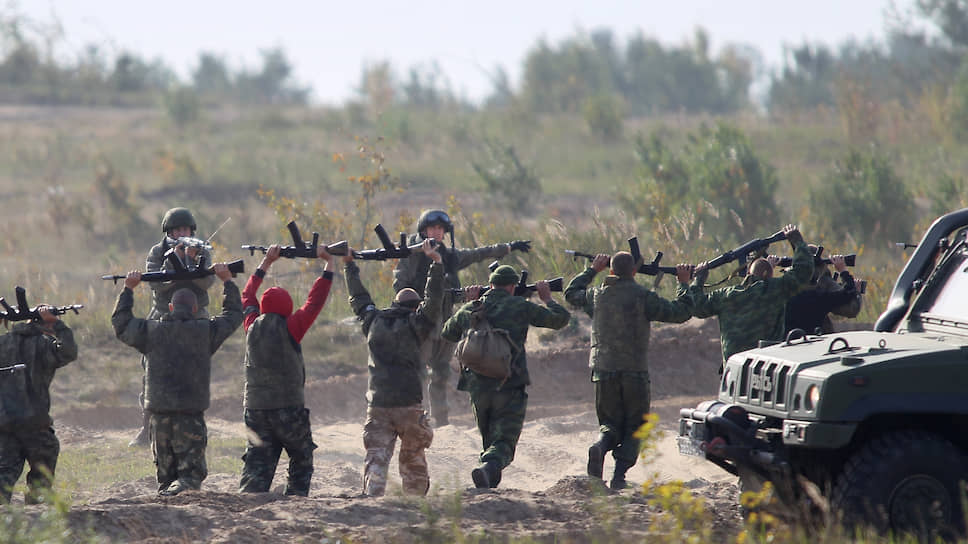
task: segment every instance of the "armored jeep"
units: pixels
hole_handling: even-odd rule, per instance
[[[881,530],[947,532],[964,529],[961,499],[968,461],[968,208],[939,217],[929,228],[897,280],[887,306],[872,330],[813,336],[792,330],[786,341],[735,354],[727,360],[716,400],[702,402],[696,409],[681,409],[678,445],[681,454],[701,456],[740,478],[741,489],[757,489],[765,480],[773,483],[777,497],[788,508],[825,502],[849,524],[869,524]]]

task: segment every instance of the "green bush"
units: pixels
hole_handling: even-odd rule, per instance
[[[485,139],[484,160],[472,162],[472,167],[485,183],[488,193],[499,200],[501,204],[516,212],[528,212],[534,209],[533,203],[540,198],[542,191],[540,182],[534,171],[521,162],[513,145],[500,143],[491,139]]]
[[[670,239],[678,238],[697,239],[708,233],[719,244],[752,238],[777,230],[780,221],[775,196],[777,181],[774,167],[758,156],[751,143],[742,130],[722,121],[714,129],[703,124],[696,133],[688,135],[686,144],[676,152],[666,144],[661,130],[653,133],[647,140],[640,135],[636,141],[636,153],[643,166],[634,187],[619,195],[620,205],[633,216],[649,218],[655,231],[666,233]]]
[[[583,116],[588,127],[593,134],[605,140],[613,140],[621,137],[623,130],[623,124],[620,101],[611,95],[597,95],[586,100],[583,107]]]
[[[829,233],[845,238],[853,238],[856,242],[880,245],[889,242],[906,240],[915,221],[913,200],[909,190],[894,170],[888,158],[875,147],[871,147],[869,151],[849,150],[844,158],[836,162],[821,184],[810,189],[809,194],[810,212],[820,232]]]

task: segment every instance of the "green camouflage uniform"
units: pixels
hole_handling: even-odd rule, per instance
[[[398,435],[401,441],[399,469],[405,493],[425,495],[430,483],[425,451],[432,444],[433,431],[422,403],[422,371],[421,345],[437,333],[442,301],[444,268],[442,264],[430,264],[424,291],[426,296],[415,311],[395,304],[387,310],[378,310],[361,281],[357,265],[351,261],[345,265],[344,272],[351,307],[362,322],[362,329],[367,338],[369,379],[367,397],[368,405],[363,437],[366,453],[363,476],[363,492],[372,496],[382,496],[385,492],[388,469]]]
[[[49,411],[50,407],[49,387],[57,369],[66,365],[77,358],[78,349],[71,330],[64,322],[56,321],[51,329],[33,322],[15,324],[10,332],[0,337],[0,368],[22,363],[27,366],[26,390],[27,406],[19,407],[4,407],[8,413],[18,409],[19,416],[0,428],[0,503],[9,502],[12,492],[12,488],[22,473],[25,462],[29,464],[30,469],[27,475],[28,492],[25,500],[29,503],[41,500],[43,490],[51,488],[59,452],[59,442],[55,435]]]
[[[423,346],[423,360],[430,369],[429,397],[431,413],[437,425],[445,425],[448,419],[447,391],[451,373],[450,361],[454,352],[454,343],[445,340],[435,333],[430,336]],[[444,298],[436,329],[453,314],[454,298],[448,289],[461,287],[458,272],[475,263],[490,259],[497,259],[510,253],[510,245],[503,243],[483,247],[466,249],[448,248],[442,245],[438,247],[444,266]],[[393,287],[395,292],[408,287],[413,289],[423,296],[431,260],[421,252],[414,252],[410,257],[399,260],[393,272],[394,276]],[[409,236],[408,245],[420,244],[424,239],[420,234]]]
[[[687,285],[681,283],[674,301],[664,299],[651,290],[637,283],[634,278],[607,276],[601,288],[589,287],[597,273],[590,267],[571,280],[565,291],[565,298],[573,306],[584,311],[592,318],[591,347],[589,359],[596,396],[596,411],[600,425],[601,441],[612,449],[615,461],[623,461],[631,468],[638,458],[639,442],[632,435],[642,425],[644,416],[650,411],[650,384],[647,357],[650,335],[651,321],[682,323],[691,318],[691,299],[686,295]]]
[[[741,284],[724,288],[708,293],[703,293],[703,286],[694,281],[688,289],[693,303],[693,316],[700,318],[719,316],[723,363],[733,354],[757,347],[759,340],[783,340],[785,303],[800,291],[801,286],[808,283],[813,271],[813,258],[804,242],[799,241],[795,249],[792,268],[781,276],[768,279],[761,279],[749,274]]]
[[[207,442],[203,413],[209,406],[211,357],[221,345],[241,324],[243,319],[240,294],[237,286],[231,280],[223,283],[223,309],[221,315],[207,319],[194,318],[190,308],[178,307],[160,320],[136,319],[132,313],[134,298],[132,290],[125,287],[119,295],[112,318],[112,324],[118,338],[145,355],[146,367],[145,410],[150,415],[149,427],[160,492],[178,484],[181,488],[198,489],[207,474],[204,454]]]
[[[479,430],[482,436],[483,448],[480,458],[482,463],[493,462],[503,469],[512,462],[526,413],[527,401],[526,387],[530,383],[524,346],[530,326],[559,329],[567,325],[570,318],[569,311],[553,300],[544,307],[513,295],[501,288],[488,290],[481,298],[487,318],[492,327],[507,330],[511,340],[517,349],[511,359],[511,375],[503,385],[501,380],[480,375],[467,369],[462,369],[457,389],[470,392],[472,406]],[[444,325],[441,336],[451,342],[457,342],[470,327],[472,302],[461,307]]]

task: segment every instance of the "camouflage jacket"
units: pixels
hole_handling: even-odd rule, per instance
[[[565,298],[573,307],[583,310],[592,318],[591,345],[589,365],[594,371],[614,372],[619,371],[648,372],[647,353],[650,337],[651,321],[683,323],[692,317],[692,300],[686,294],[688,285],[680,283],[676,299],[671,301],[664,299],[650,289],[637,283],[633,278],[622,278],[610,275],[606,277],[602,287],[589,287],[597,273],[590,267],[571,280],[565,291]]]
[[[0,368],[23,363],[27,368],[27,397],[30,407],[24,411],[33,415],[16,426],[29,429],[49,427],[53,422],[49,414],[50,406],[50,397],[49,388],[57,369],[77,359],[78,348],[70,328],[63,321],[58,321],[50,328],[31,322],[14,324],[10,332],[0,337]]]
[[[390,309],[378,310],[360,279],[358,266],[353,262],[345,264],[344,273],[351,307],[362,322],[362,329],[367,338],[369,378],[367,400],[370,405],[384,407],[412,406],[422,402],[422,377],[424,362],[421,358],[421,344],[436,331],[442,304],[443,264],[431,264],[424,289],[426,296],[415,311],[394,304]]]
[[[442,258],[444,267],[444,288],[457,288],[461,286],[459,279],[458,272],[475,263],[490,259],[496,259],[507,255],[510,251],[509,245],[505,243],[468,249],[448,248],[442,245],[437,248]],[[415,252],[409,257],[399,260],[393,272],[394,277],[393,286],[395,292],[407,287],[414,288],[422,297],[431,261],[421,252]],[[452,315],[454,303],[453,295],[449,291],[445,290],[440,321],[442,322]],[[420,244],[424,239],[420,234],[413,234],[408,239],[408,245]]]
[[[708,293],[703,293],[703,286],[693,282],[688,289],[693,302],[693,316],[701,318],[719,316],[722,349],[724,362],[735,353],[757,347],[759,340],[782,340],[784,331],[784,311],[786,302],[798,292],[803,284],[809,283],[813,270],[813,258],[802,240],[796,247],[791,270],[781,276],[768,279],[761,279],[751,275],[746,277],[741,284],[724,288]]]
[[[241,325],[243,318],[240,293],[237,286],[230,280],[223,283],[222,315],[206,319],[196,317],[179,308],[158,320],[136,319],[132,313],[134,297],[132,290],[125,287],[119,295],[112,318],[112,324],[118,338],[145,355],[146,384],[144,410],[156,413],[200,413],[208,408],[211,357],[228,337]]]
[[[511,360],[511,375],[503,386],[501,380],[483,376],[462,368],[457,389],[468,391],[492,391],[502,387],[510,388],[523,387],[530,384],[525,349],[528,331],[531,326],[560,329],[567,325],[570,319],[569,311],[552,299],[546,307],[533,303],[522,297],[515,296],[501,289],[491,289],[482,296],[481,300],[485,308],[487,318],[492,327],[507,330],[511,340],[517,349]],[[470,327],[470,319],[473,303],[468,303],[461,307],[444,325],[441,334],[442,338],[454,342],[458,341]]]
[[[191,280],[167,282],[147,282],[152,291],[151,310],[148,315],[147,319],[159,319],[168,313],[170,300],[175,291],[181,288],[189,288],[195,293],[198,304],[197,318],[208,318],[209,295],[207,291],[214,283],[217,278],[213,275]],[[166,238],[151,248],[146,259],[146,272],[153,272],[172,269],[164,254],[172,247],[168,242],[168,238]],[[202,249],[202,257],[206,267],[213,264],[212,255],[209,251]]]

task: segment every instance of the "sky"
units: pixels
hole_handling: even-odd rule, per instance
[[[698,26],[709,33],[713,55],[728,43],[744,43],[759,48],[767,67],[780,68],[785,45],[799,45],[805,41],[835,46],[851,38],[860,41],[883,40],[891,6],[901,13],[910,12],[915,0],[504,0],[473,1],[377,0],[336,2],[325,0],[167,0],[159,3],[134,0],[7,0],[7,4],[30,18],[44,22],[59,20],[66,38],[56,53],[67,60],[77,56],[87,43],[95,43],[108,52],[130,51],[151,59],[160,57],[186,80],[203,50],[219,54],[235,69],[261,67],[261,49],[282,47],[293,65],[297,82],[313,87],[313,102],[333,105],[354,97],[363,66],[388,59],[400,77],[414,64],[428,69],[435,60],[457,94],[476,102],[488,96],[492,89],[490,76],[499,65],[504,67],[516,87],[525,55],[542,38],[552,45],[579,33],[604,28],[612,29],[618,46],[638,31],[668,46],[680,45],[692,39]]]

